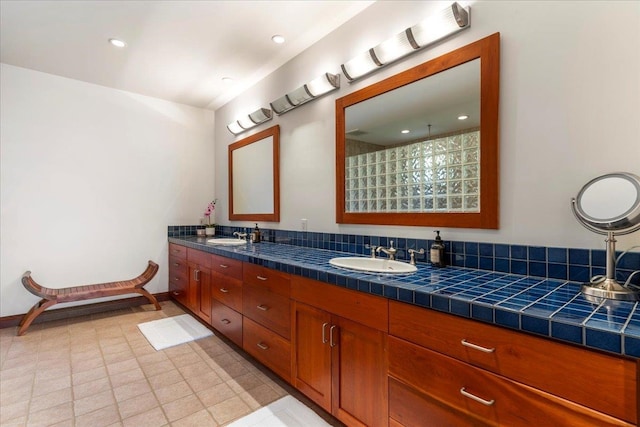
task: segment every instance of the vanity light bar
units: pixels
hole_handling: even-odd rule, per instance
[[[276,114],[280,115],[286,112],[335,89],[339,88],[339,75],[326,73],[321,76],[270,103],[271,107]]]
[[[379,68],[397,60],[415,51],[423,48],[464,29],[470,27],[470,9],[462,7],[455,1],[453,4],[440,12],[411,27],[362,54],[341,65],[342,70],[346,78],[351,82]]]
[[[235,121],[227,125],[228,130],[235,135],[244,132],[244,131],[264,122],[272,119],[272,111],[269,109],[261,108],[247,115],[246,115],[239,118]]]

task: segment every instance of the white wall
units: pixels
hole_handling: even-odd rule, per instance
[[[38,299],[23,288],[19,279],[26,270],[31,270],[35,281],[53,288],[134,278],[142,272],[149,258],[160,264],[160,272],[146,288],[152,292],[167,291],[167,224],[196,224],[214,193],[213,112],[2,64],[0,94],[1,131],[0,302],[0,316],[25,313]]]
[[[300,230],[300,218],[307,218],[310,231],[432,238],[431,228],[342,225],[335,224],[335,99],[396,73],[496,32],[501,32],[500,179],[500,229],[496,231],[457,229],[443,229],[444,239],[569,247],[604,248],[603,237],[583,229],[572,216],[569,201],[589,179],[602,174],[617,171],[640,172],[640,3],[606,1],[479,1],[471,2],[472,18],[471,28],[432,48],[419,52],[353,84],[343,79],[339,90],[257,127],[256,132],[279,123],[281,127],[281,223],[263,225],[274,228]],[[227,200],[226,150],[230,143],[254,133],[249,131],[234,138],[224,126],[243,112],[251,112],[325,72],[339,72],[339,65],[369,48],[417,23],[430,12],[446,6],[449,2],[408,1],[400,2],[383,1],[376,3],[251,89],[216,111],[216,198]],[[639,233],[619,238],[619,250],[640,243]],[[218,222],[229,225],[225,202],[219,205]]]

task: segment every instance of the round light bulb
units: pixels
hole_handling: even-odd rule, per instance
[[[401,131],[402,134],[406,134],[410,133],[410,130],[406,129]]]
[[[111,38],[107,41],[114,46],[121,48],[126,46],[126,43],[123,41],[118,39],[112,38]]]
[[[278,44],[280,44],[284,43],[285,39],[283,36],[279,35],[275,35],[271,37],[272,41]]]
[[[468,119],[468,115],[460,115],[459,117],[458,115],[458,120],[464,120]]]
[[[223,77],[222,80],[222,82],[226,84],[230,84],[234,82],[233,78],[227,77]]]

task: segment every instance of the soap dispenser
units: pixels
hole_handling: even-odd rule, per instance
[[[261,233],[259,229],[258,225],[256,222],[254,230],[251,234],[251,242],[254,243],[259,243],[261,240]]]
[[[435,233],[437,234],[435,241],[431,246],[430,251],[430,261],[433,266],[438,267],[445,267],[445,246],[443,241],[440,236],[440,231],[436,229]]]

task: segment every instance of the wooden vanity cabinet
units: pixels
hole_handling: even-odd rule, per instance
[[[287,381],[291,383],[291,348],[290,335],[291,325],[290,276],[285,273],[248,263],[243,263],[243,293],[242,300],[243,322],[243,349]]]
[[[608,426],[637,425],[637,374],[636,363],[627,359],[565,344],[402,303],[391,301],[389,305],[389,359],[390,391],[390,417],[405,426],[422,425],[413,421],[427,418],[432,411],[436,415],[448,409],[451,415],[468,421],[454,425],[507,425],[512,426],[545,425],[589,425]],[[409,397],[425,404],[408,406]]]
[[[242,346],[243,323],[242,314],[242,274],[243,262],[215,255],[211,255],[211,325],[237,345]]]
[[[388,422],[387,397],[387,347],[388,303],[386,299],[344,289],[296,276],[292,278],[293,320],[292,342],[294,355],[293,385],[319,405],[349,426],[386,426]]]

